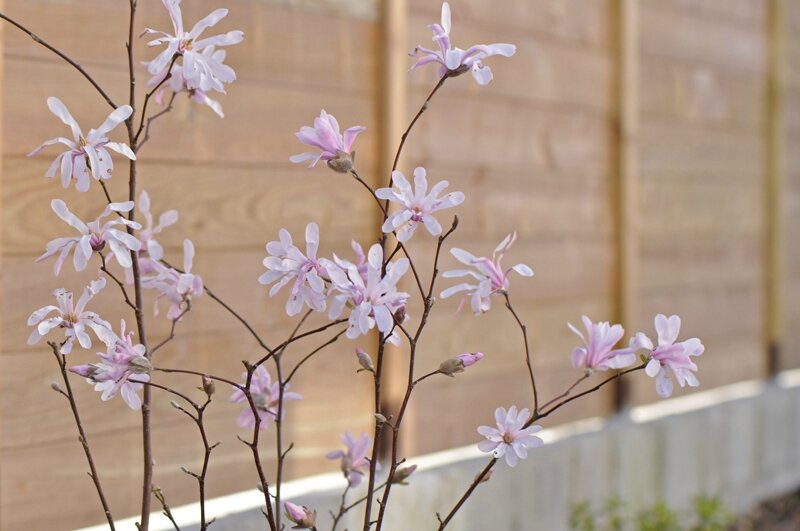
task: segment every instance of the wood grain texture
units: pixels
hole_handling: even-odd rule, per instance
[[[516,57],[487,59],[496,77],[488,87],[478,87],[469,74],[448,81],[416,126],[399,169],[408,176],[418,164],[427,168],[430,182],[444,179],[467,196],[465,203],[438,216],[444,226],[457,213],[462,221],[442,255],[441,270],[459,266],[447,251],[452,245],[486,256],[507,233],[517,230],[519,239],[504,262],[530,264],[536,276],[511,278],[512,301],[529,328],[542,397],[557,395],[578,376],[568,362],[578,338],[565,327],[585,314],[596,320],[614,320],[619,308],[618,278],[626,271],[638,271],[625,330],[653,334],[654,313],[681,314],[684,337],[701,336],[708,350],[698,361],[702,389],[765,375],[763,335],[767,325],[764,254],[767,237],[767,163],[774,147],[766,138],[769,40],[767,0],[641,0],[634,27],[641,47],[618,50],[612,0],[460,0],[452,3],[454,44],[512,42],[518,46]],[[356,2],[348,12],[339,0],[229,0],[230,15],[218,27],[244,29],[245,42],[228,53],[239,80],[222,99],[226,120],[179,97],[175,110],[156,124],[151,142],[141,151],[141,185],[150,192],[154,212],[177,207],[181,221],[161,236],[169,257],[179,264],[181,239],[191,237],[197,246],[195,267],[212,289],[236,307],[272,345],[286,337],[295,321],[284,316],[285,291],[270,299],[256,280],[263,271],[264,246],[284,226],[299,240],[308,220],[321,225],[321,254],[351,256],[350,239],[369,245],[377,236],[375,204],[346,176],[291,165],[287,157],[304,150],[293,134],[326,108],[346,127],[360,123],[369,129],[356,140],[358,169],[367,182],[383,183],[393,135],[411,118],[437,79],[432,66],[405,74],[404,51],[431,41],[426,25],[439,20],[440,0],[407,0],[407,36],[394,35],[386,51],[376,2]],[[60,398],[48,386],[58,373],[46,347],[28,348],[26,319],[32,310],[50,302],[55,286],[80,290],[97,270],[51,276],[52,263],[32,264],[48,240],[71,232],[49,209],[49,200],[60,196],[81,216],[93,217],[103,206],[99,189],[82,196],[42,177],[56,150],[28,159],[24,155],[43,140],[67,131],[44,105],[47,97],[56,93],[83,125],[99,125],[108,111],[79,76],[20,33],[6,30],[3,34],[0,212],[0,389],[0,469],[0,528],[65,530],[100,520],[75,434]],[[476,442],[476,425],[489,424],[494,407],[530,403],[520,332],[498,297],[488,315],[454,314],[458,300],[436,300],[429,332],[419,344],[418,374],[435,369],[442,360],[468,350],[486,353],[481,363],[453,379],[438,376],[421,384],[411,403],[402,456]],[[341,340],[313,360],[292,386],[306,398],[290,405],[292,450],[289,477],[337,469],[320,456],[339,445],[338,433],[371,427],[371,382],[356,370],[353,347],[374,348],[374,335],[355,341]],[[5,11],[73,55],[121,102],[126,92],[122,34],[126,21],[117,4],[103,0],[5,0]],[[773,133],[785,143],[785,168],[780,182],[783,268],[778,284],[783,294],[783,367],[800,367],[800,152],[800,42],[796,31],[786,30],[781,128]],[[118,399],[103,404],[89,385],[73,379],[116,516],[134,514],[140,460],[138,418]],[[178,328],[179,337],[158,355],[157,365],[181,365],[238,378],[242,361],[260,355],[254,340],[208,297],[202,297]],[[157,482],[175,505],[194,499],[193,485],[178,467],[197,465],[200,453],[193,425],[182,423],[161,393],[156,393]],[[255,486],[248,454],[234,436],[235,407],[221,388],[208,418],[212,437],[224,441],[211,463],[211,496]],[[626,156],[639,187],[627,199],[636,226],[629,254],[621,253],[619,214],[620,97],[639,126]],[[546,425],[612,411],[612,396],[575,404]],[[423,275],[429,274],[434,240],[420,230],[409,246]],[[122,316],[113,284],[91,304],[111,322]],[[141,1],[140,26],[169,27],[161,4]],[[653,381],[642,374],[631,382],[632,404],[656,401]],[[395,59],[395,96],[380,96],[386,54]],[[156,341],[170,331],[164,316],[151,317],[152,298],[146,301],[148,329]],[[622,93],[616,66],[620,52],[635,60]],[[114,197],[123,197],[126,168],[120,163],[110,187]],[[800,30],[800,7],[786,1],[786,27]],[[206,2],[184,2],[187,21],[206,14]],[[158,375],[190,394],[198,382]],[[331,334],[288,351],[289,363]],[[274,473],[270,432],[262,452],[270,474]],[[406,347],[392,351],[396,368],[406,364]],[[72,354],[75,363],[89,362],[92,351]],[[414,325],[421,308],[408,308]],[[435,294],[454,282],[441,280]],[[307,327],[326,322],[316,315]]]

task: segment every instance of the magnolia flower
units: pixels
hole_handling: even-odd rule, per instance
[[[575,327],[570,322],[568,325],[569,329],[580,337],[584,343],[584,347],[576,347],[572,353],[572,364],[575,369],[583,365],[589,370],[607,371],[609,369],[618,369],[626,367],[634,363],[637,358],[632,348],[612,349],[624,335],[624,329],[620,324],[611,325],[607,322],[599,322],[595,324],[584,314],[582,321],[586,329],[588,339]]]
[[[319,149],[319,153],[307,152],[290,157],[291,162],[298,163],[308,160],[312,161],[308,168],[313,168],[321,160],[325,160],[330,168],[342,173],[346,173],[352,169],[352,159],[354,155],[351,151],[352,145],[357,135],[367,129],[362,126],[350,127],[341,134],[338,122],[334,116],[329,114],[323,109],[319,117],[314,119],[314,127],[304,126],[296,133],[296,137],[304,144]]]
[[[451,287],[443,291],[440,296],[445,299],[456,293],[466,292],[456,312],[460,311],[468,297],[470,298],[471,308],[475,315],[489,311],[491,305],[490,296],[507,290],[509,285],[509,277],[511,270],[525,277],[533,276],[533,272],[530,267],[524,264],[518,264],[505,270],[502,269],[501,260],[516,240],[516,233],[511,233],[495,248],[491,259],[484,257],[477,257],[468,252],[458,248],[451,249],[451,253],[457,260],[466,265],[472,266],[475,270],[467,269],[452,270],[443,273],[444,278],[457,278],[467,276],[477,280],[477,284],[463,283]]]
[[[94,384],[94,391],[102,392],[101,399],[106,401],[114,397],[119,392],[127,405],[135,411],[141,408],[141,400],[138,393],[143,387],[142,383],[150,380],[149,373],[152,369],[152,365],[146,356],[146,350],[143,344],[133,344],[133,331],[126,333],[126,322],[122,319],[120,336],[109,346],[107,353],[98,353],[102,361],[97,364],[89,364],[74,366],[69,369],[73,373],[86,377],[88,383]]]
[[[190,240],[185,239],[183,244],[184,248],[184,258],[183,273],[165,266],[161,263],[154,260],[149,261],[157,274],[142,278],[142,286],[149,289],[153,289],[159,292],[158,298],[165,297],[171,304],[166,317],[171,320],[178,319],[183,312],[182,305],[203,294],[203,282],[200,276],[191,273],[194,255],[194,246]],[[158,315],[158,299],[155,306],[154,314]]]
[[[325,284],[321,276],[324,270],[321,264],[316,257],[319,244],[319,230],[316,223],[308,223],[305,233],[306,245],[306,254],[302,253],[293,243],[291,236],[284,228],[279,231],[279,241],[269,242],[266,247],[268,256],[262,261],[267,270],[258,280],[262,285],[267,285],[277,281],[271,288],[269,292],[270,297],[274,296],[283,286],[292,281],[289,298],[286,304],[286,311],[289,316],[293,316],[299,313],[304,303],[310,308],[320,312],[324,311],[326,306],[325,293]]]
[[[276,420],[278,416],[278,408],[280,397],[280,382],[272,382],[270,375],[263,365],[259,365],[254,372],[250,383],[249,390],[258,415],[261,420],[259,429],[267,429],[269,420]],[[240,428],[255,429],[255,417],[244,392],[237,388],[229,399],[233,403],[243,403],[247,404],[238,417],[237,424]],[[286,384],[284,388],[283,401],[301,400],[302,396],[297,393],[287,391],[290,385]],[[247,373],[242,372],[242,377],[246,383]],[[285,408],[281,412],[281,421],[285,413]]]
[[[58,328],[64,329],[66,338],[60,349],[61,354],[70,354],[75,338],[83,349],[91,349],[92,343],[86,327],[90,328],[100,340],[107,344],[113,343],[116,339],[109,323],[101,318],[96,313],[85,310],[86,304],[98,293],[102,290],[106,283],[105,278],[101,277],[89,283],[84,290],[76,306],[73,305],[73,294],[62,288],[55,290],[53,294],[57,302],[57,306],[51,305],[45,306],[32,313],[27,322],[28,326],[36,326],[27,341],[28,345],[36,344],[53,329]],[[55,316],[47,317],[54,312]]]
[[[235,71],[222,63],[222,58],[212,52],[204,53],[207,47],[227,46],[240,43],[243,39],[243,32],[237,30],[207,38],[199,39],[200,34],[206,29],[215,25],[229,13],[227,9],[217,9],[194,25],[188,33],[184,30],[180,6],[181,0],[162,0],[172,20],[174,35],[148,28],[141,34],[157,34],[163,36],[146,43],[151,47],[166,44],[166,48],[154,59],[146,64],[149,72],[153,76],[164,75],[177,55],[183,59],[181,66],[181,75],[187,88],[205,91],[214,90],[224,93],[224,84],[233,82],[236,78]]]
[[[377,325],[378,331],[388,335],[394,327],[394,314],[404,307],[409,297],[408,293],[397,291],[397,283],[409,268],[408,258],[402,258],[386,265],[386,274],[382,277],[383,259],[383,248],[377,243],[369,249],[367,264],[366,278],[362,277],[356,265],[340,260],[334,255],[334,263],[326,259],[323,264],[331,280],[331,289],[339,293],[333,297],[329,311],[329,319],[337,319],[346,306],[351,309],[346,337],[353,339],[364,334]]]
[[[477,431],[487,439],[478,443],[479,450],[487,453],[491,452],[495,458],[499,459],[505,457],[506,462],[510,467],[515,467],[519,459],[525,459],[527,455],[527,449],[541,446],[544,442],[533,434],[541,430],[541,426],[533,425],[526,428],[524,426],[528,420],[531,411],[525,408],[517,412],[516,406],[511,406],[508,411],[502,407],[498,407],[495,411],[496,428],[485,426],[480,426]]]
[[[450,41],[451,15],[449,4],[445,1],[442,6],[441,24],[432,24],[427,27],[434,33],[432,40],[440,46],[438,51],[418,46],[409,54],[413,56],[422,55],[411,68],[412,70],[429,63],[439,63],[439,77],[447,75],[456,76],[470,70],[475,80],[481,85],[486,85],[492,80],[493,76],[490,68],[483,65],[482,60],[490,56],[499,55],[507,57],[513,56],[517,48],[513,45],[500,43],[487,45],[474,45],[466,50],[457,47],[453,48]]]
[[[290,502],[285,502],[284,504],[286,517],[297,525],[292,529],[315,529],[315,524],[316,512],[310,511],[307,507],[294,504]]]
[[[64,201],[55,198],[51,203],[51,207],[58,217],[80,232],[82,236],[58,238],[46,243],[46,252],[37,258],[37,263],[59,253],[54,265],[54,274],[58,275],[70,251],[74,248],[73,263],[77,272],[85,269],[88,262],[94,252],[102,252],[108,243],[111,254],[122,267],[132,267],[131,251],[138,251],[141,247],[141,242],[125,231],[113,227],[122,225],[137,229],[142,228],[138,223],[132,222],[121,216],[106,222],[102,225],[100,220],[114,212],[118,214],[128,212],[134,207],[134,202],[109,203],[101,215],[93,221],[84,223],[68,209]]]
[[[69,150],[58,155],[45,173],[46,178],[53,178],[60,167],[62,186],[67,189],[74,178],[76,190],[84,192],[89,189],[89,174],[98,180],[109,180],[113,169],[113,161],[107,149],[110,149],[132,160],[137,158],[126,144],[108,141],[107,133],[126,120],[133,112],[129,105],[123,105],[114,110],[97,129],[91,129],[85,137],[78,124],[61,101],[54,97],[49,97],[46,102],[52,113],[72,129],[73,141],[61,136],[47,141],[29,153],[29,157],[37,154],[45,147],[59,143],[67,146]]]
[[[687,383],[691,388],[700,385],[694,374],[698,369],[695,363],[691,361],[691,356],[700,356],[705,350],[699,338],[691,338],[675,344],[682,324],[679,316],[673,315],[668,318],[662,314],[658,314],[655,318],[655,324],[658,340],[658,346],[654,347],[653,342],[644,334],[639,332],[630,340],[630,346],[632,350],[646,349],[650,351],[647,356],[648,362],[645,368],[646,375],[656,378],[656,391],[663,398],[669,397],[673,390],[673,384],[667,369],[671,370],[676,380],[682,388]]]
[[[382,227],[384,233],[396,232],[397,241],[404,242],[410,239],[421,221],[432,236],[439,236],[442,232],[442,227],[432,214],[436,211],[456,206],[462,203],[466,197],[460,192],[451,192],[440,199],[439,194],[449,185],[448,181],[440,181],[427,193],[426,169],[418,166],[414,171],[414,190],[401,172],[397,171],[392,172],[392,181],[395,188],[380,188],[375,191],[376,197],[399,204],[403,208],[388,216]]]
[[[183,75],[183,66],[175,63],[170,70],[169,65],[162,71],[149,79],[147,85],[148,89],[153,89],[159,85],[169,73],[170,76],[156,93],[154,99],[159,105],[163,105],[166,90],[169,89],[175,94],[183,92],[187,92],[190,98],[196,102],[209,107],[221,118],[224,118],[224,114],[221,104],[207,95],[207,91],[197,88],[190,88]],[[221,65],[226,56],[225,50],[216,50],[214,46],[208,46],[201,52],[209,64]]]
[[[351,487],[357,487],[360,483],[364,474],[363,470],[369,468],[369,462],[367,455],[371,442],[371,438],[364,431],[356,441],[349,432],[345,432],[340,438],[347,448],[347,451],[338,450],[330,452],[326,455],[326,459],[341,459],[341,469],[348,482]],[[380,469],[380,465],[376,463],[376,469]]]

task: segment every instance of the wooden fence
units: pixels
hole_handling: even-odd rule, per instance
[[[781,0],[452,0],[454,42],[514,42],[517,56],[490,62],[496,79],[484,89],[465,77],[449,81],[420,121],[399,168],[408,174],[419,164],[467,195],[451,245],[486,254],[511,230],[520,234],[508,260],[533,266],[534,279],[512,278],[514,305],[530,327],[542,395],[557,394],[576,377],[568,358],[576,339],[565,327],[583,314],[651,332],[654,313],[680,313],[686,336],[701,335],[708,349],[698,364],[704,389],[800,364],[800,162],[795,147],[800,126],[800,4]],[[310,172],[287,161],[302,148],[292,134],[326,108],[346,127],[359,123],[369,128],[357,141],[359,171],[375,185],[383,184],[399,134],[437,80],[432,69],[408,73],[407,50],[430,39],[426,25],[439,19],[439,0],[218,0],[231,11],[220,27],[243,30],[247,38],[228,55],[239,78],[223,99],[225,120],[180,98],[176,109],[155,126],[152,142],[141,151],[141,178],[156,211],[179,208],[181,221],[162,235],[168,252],[177,257],[184,236],[197,245],[196,271],[273,342],[287,335],[294,323],[283,315],[283,295],[271,301],[257,280],[266,243],[284,226],[297,236],[311,219],[321,225],[322,253],[348,254],[351,237],[366,245],[377,236],[378,211],[356,185],[322,168]],[[48,208],[49,199],[62,196],[79,216],[95,217],[103,197],[94,189],[95,203],[42,178],[50,156],[24,157],[38,143],[63,131],[44,103],[56,94],[83,124],[101,123],[107,110],[82,78],[20,32],[4,26],[2,36],[2,340],[0,351],[0,526],[4,529],[65,529],[102,520],[66,403],[48,387],[58,371],[46,348],[25,346],[28,313],[48,302],[55,286],[78,290],[95,271],[52,278],[50,264],[32,264],[45,242],[69,230]],[[457,378],[426,382],[415,395],[403,443],[406,456],[476,442],[475,426],[488,421],[495,406],[529,401],[518,328],[500,303],[487,316],[453,315],[454,301],[437,302],[430,334],[420,345],[419,371],[435,368],[442,359],[472,349],[487,354],[480,365]],[[293,386],[306,400],[289,405],[290,477],[337,468],[321,456],[339,446],[338,433],[370,428],[372,392],[369,378],[355,374],[354,345],[369,349],[375,339],[339,342],[313,361]],[[80,61],[118,100],[125,100],[127,71],[124,63],[127,2],[120,0],[1,0],[2,10]],[[136,513],[141,459],[139,417],[118,400],[102,404],[92,389],[76,380],[79,402],[115,516]],[[242,361],[259,353],[251,338],[211,300],[202,297],[179,328],[179,337],[159,354],[158,366],[185,366],[238,379]],[[157,482],[174,505],[195,499],[194,481],[179,466],[197,467],[202,455],[194,426],[184,422],[158,394],[154,405]],[[223,442],[211,460],[210,496],[254,487],[249,452],[235,439],[235,408],[222,388],[209,414],[210,437]],[[653,381],[645,377],[567,409],[562,419],[612,413],[616,406],[656,400]],[[169,27],[161,1],[141,0],[138,27]],[[390,402],[403,390],[403,351],[391,352]],[[119,316],[119,303],[108,288],[94,308],[112,322]],[[209,2],[184,0],[185,20],[195,20],[209,11]],[[154,339],[170,332],[163,315],[147,322]],[[122,198],[126,170],[118,167],[111,193]],[[433,242],[418,238],[411,252],[428,253]],[[269,468],[275,449],[267,442],[262,453]],[[307,342],[287,354],[296,357],[317,343]],[[198,381],[176,383],[190,393]],[[137,42],[143,60],[151,55]]]

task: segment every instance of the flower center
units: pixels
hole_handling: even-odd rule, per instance
[[[514,441],[514,437],[511,435],[507,433],[505,433],[502,438],[504,443],[509,444],[510,444]]]
[[[193,39],[189,38],[190,39],[185,39],[181,41],[179,45],[178,52],[181,53],[188,51],[192,51],[193,47]]]

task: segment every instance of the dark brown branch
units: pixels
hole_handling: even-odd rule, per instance
[[[114,109],[118,107],[115,103],[94,78],[82,67],[75,61],[59,50],[42,39],[22,25],[0,11],[0,19],[5,20],[28,35],[33,41],[43,46],[55,54],[74,68],[86,78],[109,105]]]
[[[117,284],[121,291],[125,302],[130,308],[136,311],[137,307],[130,299],[126,289],[123,283],[108,269],[106,264],[105,257],[102,253],[97,253],[100,255],[102,264],[100,269]]]

